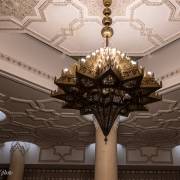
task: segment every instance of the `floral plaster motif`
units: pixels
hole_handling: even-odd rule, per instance
[[[96,16],[103,16],[102,13],[102,12],[104,8],[103,3],[102,5],[102,0],[78,0],[81,2],[87,7],[89,15]],[[125,16],[126,14],[126,9],[131,3],[135,1],[136,0],[114,0],[112,3],[111,10],[112,8],[112,16]]]
[[[36,15],[34,8],[37,4],[40,1],[38,0],[0,0],[0,16],[12,16],[16,18],[21,21],[27,16],[32,16]]]

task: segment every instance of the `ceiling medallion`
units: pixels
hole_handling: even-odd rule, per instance
[[[137,111],[147,111],[144,105],[161,100],[161,96],[154,92],[162,87],[162,82],[158,83],[155,79],[154,74],[150,72],[145,72],[143,67],[138,66],[137,61],[134,61],[123,53],[116,49],[108,47],[109,39],[113,34],[113,30],[110,26],[112,23],[110,6],[112,2],[111,0],[105,0],[103,1],[105,8],[103,12],[104,16],[102,22],[104,26],[101,32],[102,36],[106,39],[106,47],[98,49],[90,55],[87,55],[86,58],[82,58],[79,62],[72,65],[69,69],[65,68],[59,78],[55,78],[55,83],[58,87],[58,90],[51,93],[51,96],[62,100],[66,102],[63,108],[80,110],[80,115],[94,114],[102,130],[105,137],[105,141],[107,141],[107,137],[118,115],[128,116],[130,112]]]

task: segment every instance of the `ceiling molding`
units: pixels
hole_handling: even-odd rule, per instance
[[[176,70],[169,72],[158,78],[159,81],[164,80],[169,78],[173,78],[172,77],[177,75],[180,74],[180,68],[177,68]]]
[[[42,163],[63,163],[85,163],[85,147],[80,148],[82,147],[63,146],[53,146],[55,147],[46,148],[42,148],[40,149],[39,158],[39,162]],[[48,152],[50,152],[50,156],[48,158],[47,153]]]
[[[140,148],[127,148],[126,151],[126,163],[129,164],[173,164],[173,162],[172,149],[165,148],[151,147],[144,147]],[[165,155],[164,158],[161,158],[162,153],[163,154]]]
[[[0,60],[2,60],[14,65],[26,70],[27,71],[28,71],[44,78],[50,80],[54,80],[54,77],[49,74],[38,69],[20,61],[10,56],[3,54],[5,53],[0,52]]]

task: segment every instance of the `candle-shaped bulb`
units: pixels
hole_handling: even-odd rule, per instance
[[[95,51],[97,55],[100,51],[98,50],[97,50]]]
[[[97,54],[94,52],[93,51],[92,56],[95,56]]]
[[[81,57],[81,62],[84,63],[86,62],[86,59],[82,58]]]
[[[135,61],[131,60],[131,63],[132,65],[136,65],[138,63]]]
[[[119,55],[122,53],[118,50],[117,53]]]
[[[86,58],[88,59],[92,56],[89,55],[87,55]]]
[[[121,56],[121,58],[124,58],[125,57],[125,53],[122,53]]]
[[[63,71],[65,73],[67,73],[68,72],[68,68],[64,68]]]
[[[146,73],[150,76],[152,76],[153,73],[149,71]]]

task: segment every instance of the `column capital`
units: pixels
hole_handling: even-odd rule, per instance
[[[27,149],[24,144],[17,141],[18,142],[12,143],[10,151],[12,153],[16,151],[17,150],[19,150],[24,157],[25,153],[28,151],[28,147]]]

